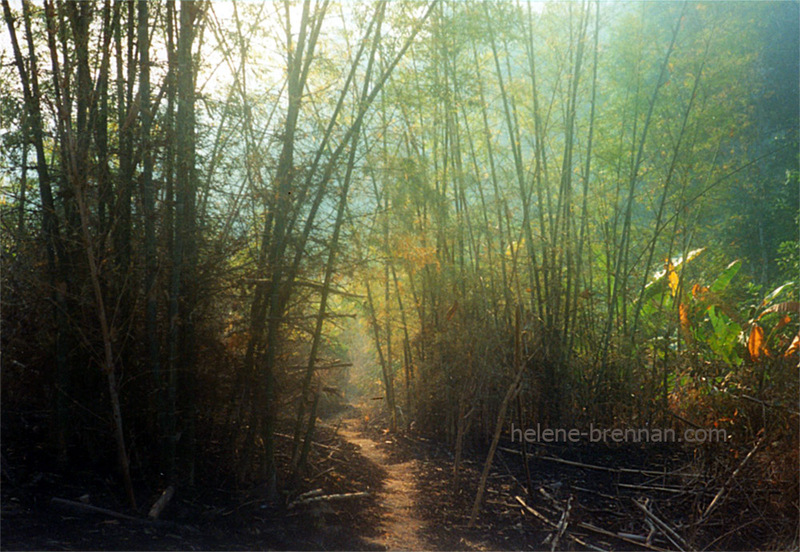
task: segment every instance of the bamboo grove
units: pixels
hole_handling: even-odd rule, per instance
[[[763,429],[774,432],[776,457],[797,447],[797,416],[762,413],[742,395],[774,403],[797,395],[798,157],[796,4],[701,2],[378,2],[374,3],[290,2],[3,2],[0,135],[2,142],[3,409],[35,405],[47,412],[51,451],[63,465],[85,458],[117,465],[132,507],[141,481],[191,483],[216,468],[203,464],[204,451],[222,450],[236,485],[261,484],[271,497],[304,468],[319,411],[346,385],[348,363],[368,365],[364,387],[381,394],[393,429],[414,426],[454,447],[456,479],[463,447],[487,445],[507,419],[575,425],[727,422],[742,447]],[[276,455],[276,439],[292,440],[290,457]]]

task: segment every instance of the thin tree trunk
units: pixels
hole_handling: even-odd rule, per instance
[[[395,287],[395,291],[401,316],[401,320],[403,332],[403,344],[406,403],[405,402],[407,426],[408,427],[412,421],[413,403],[412,398],[413,394],[412,367],[412,355],[407,320],[402,297],[394,264],[390,256],[390,266]]]
[[[337,210],[333,233],[330,243],[319,307],[308,364],[303,383],[297,417],[291,461],[296,475],[303,467],[306,460],[315,423],[316,409],[319,393],[315,394],[311,413],[309,419],[305,443],[301,454],[298,459],[299,434],[302,424],[305,406],[314,374],[314,367],[322,335],[322,329],[326,314],[327,302],[336,261],[341,228],[343,223],[348,194],[351,182],[352,174],[355,164],[360,126],[359,122],[355,132],[355,138],[352,144]],[[382,11],[377,28],[363,86],[362,97],[365,97],[369,87],[369,80],[380,37],[380,27],[382,20]]]
[[[631,331],[631,342],[634,343],[646,285],[649,278],[649,270],[652,264],[658,237],[666,224],[662,225],[662,220],[668,194],[675,170],[679,160],[679,156],[689,118],[694,105],[705,63],[705,55],[695,76],[692,92],[686,107],[672,155],[672,158],[664,182],[654,225],[653,236],[649,244],[649,250],[642,283],[640,287],[639,297],[636,306]],[[710,39],[706,44],[705,54],[707,55],[710,45]]]
[[[588,194],[593,142],[596,105],[596,93],[599,44],[599,2],[595,2],[595,11],[594,52],[593,66],[591,103],[587,143],[586,160],[583,178],[583,191],[580,229],[577,248],[575,277],[576,281],[574,288],[572,309],[577,318],[577,305],[580,292],[580,280],[582,276],[583,258],[583,253],[588,222]],[[569,339],[567,349],[572,350],[575,331],[568,331]],[[578,321],[573,320],[573,328]]]
[[[26,119],[35,154],[40,198],[42,206],[42,228],[46,245],[48,270],[53,302],[53,314],[56,321],[56,335],[55,420],[58,454],[60,463],[66,462],[69,428],[69,410],[67,400],[69,377],[69,367],[67,353],[67,340],[68,324],[66,302],[68,275],[65,248],[60,235],[52,188],[52,182],[44,147],[44,131],[41,116],[37,58],[35,53],[28,1],[23,3],[23,19],[29,55],[30,72],[26,69],[8,0],[2,0],[4,16],[10,36],[15,62],[21,81],[27,114]],[[48,22],[53,15],[49,11]]]
[[[375,341],[375,345],[378,353],[387,404],[387,407],[391,415],[395,410],[394,394],[392,376],[389,371],[380,340],[379,325],[376,317],[376,313],[372,296],[371,288],[368,280],[364,282],[367,290],[367,303],[368,311]]]
[[[126,448],[121,411],[117,387],[111,330],[107,317],[101,286],[100,278],[89,228],[89,215],[84,198],[84,191],[77,174],[72,174],[81,221],[81,225],[85,250],[90,270],[91,283],[94,294],[98,319],[100,324],[104,353],[103,357],[104,361],[103,368],[106,375],[111,403],[115,432],[115,436],[119,464],[130,506],[134,511],[137,507],[130,472],[129,461]]]
[[[152,119],[150,100],[150,69],[148,23],[149,17],[147,0],[138,0],[138,36],[140,60],[139,101],[140,106],[141,134],[140,142],[142,154],[143,170],[141,177],[142,187],[142,201],[145,236],[145,278],[144,287],[146,306],[145,319],[149,369],[156,383],[156,397],[160,397],[160,362],[158,332],[156,280],[157,260],[155,225],[155,192],[153,184],[153,158],[150,134]],[[159,411],[161,405],[157,404]]]
[[[182,1],[180,7],[180,23],[176,61],[177,86],[175,216],[169,301],[169,369],[167,381],[167,410],[166,417],[167,471],[169,478],[174,480],[177,476],[177,450],[178,428],[177,414],[179,371],[185,374],[184,387],[190,387],[194,356],[192,314],[196,299],[194,295],[194,274],[196,258],[194,209],[196,189],[195,174],[194,109],[194,66],[192,58],[192,48],[196,31],[196,19],[200,15],[199,6],[191,2]],[[186,389],[188,439],[188,479],[191,484],[193,477],[192,438],[191,431],[194,415],[194,407],[191,389]]]
[[[687,5],[684,3],[672,33],[671,41],[662,62],[658,80],[650,100],[642,134],[639,140],[638,151],[632,166],[629,181],[629,187],[624,222],[618,250],[614,279],[610,301],[610,308],[606,322],[600,353],[601,363],[601,377],[605,374],[612,327],[614,310],[619,294],[625,292],[627,277],[627,251],[629,247],[633,203],[639,170],[643,157],[644,147],[652,115],[661,87],[664,83],[669,60],[673,51],[681,25],[681,21]]]
[[[473,527],[479,513],[486,484],[505,421],[505,416],[509,405],[519,391],[524,371],[525,363],[522,358],[521,345],[521,308],[517,307],[515,318],[515,366],[516,374],[514,379],[508,388],[499,409],[491,443],[484,466],[476,495],[471,511],[467,527]]]

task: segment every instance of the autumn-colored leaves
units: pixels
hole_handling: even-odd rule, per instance
[[[698,282],[690,283],[685,281],[684,265],[695,258],[703,250],[696,250],[688,255],[686,262],[665,260],[665,270],[658,278],[666,283],[664,290],[666,303],[676,309],[682,334],[686,340],[703,348],[707,347],[726,361],[738,364],[747,357],[753,362],[761,362],[766,359],[791,356],[800,351],[800,333],[792,332],[792,324],[800,310],[800,302],[780,299],[790,297],[791,283],[780,286],[764,297],[758,304],[747,307],[735,306],[725,292],[742,265],[739,261],[731,262],[709,286]]]
[[[790,344],[786,348],[786,337],[779,334],[781,330],[791,323],[792,319],[789,313],[800,313],[800,303],[793,301],[786,301],[771,306],[764,310],[752,324],[748,340],[748,350],[751,360],[756,361],[763,357],[769,358],[776,354],[789,357],[800,349],[800,330],[794,337]],[[764,328],[758,323],[763,317],[776,313],[781,315],[768,336],[765,336]],[[775,341],[772,352],[769,345]]]

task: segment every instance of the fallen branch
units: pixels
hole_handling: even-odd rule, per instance
[[[633,500],[634,504],[641,510],[642,510],[649,519],[653,521],[667,538],[673,542],[682,552],[688,549],[690,550],[694,550],[691,546],[687,544],[685,540],[672,529],[669,525],[659,518],[643,504],[636,500]]]
[[[569,515],[571,508],[572,496],[570,496],[564,509],[560,520],[557,528],[557,532],[552,542],[551,547],[551,552],[555,552],[558,545],[559,540],[563,535],[567,528],[569,524]]]
[[[320,488],[308,491],[297,496],[293,502],[297,503],[306,499],[313,497],[322,495],[324,493],[323,489]]]
[[[660,477],[665,475],[664,472],[660,472],[649,470],[640,470],[628,468],[614,468],[605,466],[590,464],[553,457],[547,456],[542,456],[535,458],[538,460],[545,460],[566,465],[584,468],[615,473],[627,473],[643,475]]]
[[[698,522],[701,523],[706,520],[716,507],[724,495],[726,495],[733,481],[743,468],[748,462],[752,456],[760,446],[765,438],[765,434],[762,435],[754,446],[720,489],[711,502],[706,508]]]
[[[533,515],[552,528],[558,527],[558,525],[536,510],[528,505],[520,496],[514,496],[515,500],[523,507],[525,511]],[[580,545],[595,551],[598,552],[606,552],[605,550],[589,543],[572,534],[567,534],[567,537]]]
[[[149,512],[148,515],[149,518],[155,520],[159,517],[163,510],[168,504],[172,498],[174,494],[175,490],[174,486],[170,486],[165,489],[159,499],[154,503]]]
[[[645,485],[641,485],[618,483],[617,487],[645,491],[650,491],[671,493],[678,494],[683,494],[688,492],[685,488],[681,488],[661,486]]]
[[[190,531],[194,533],[199,533],[199,529],[191,525],[186,525],[168,521],[138,517],[76,501],[56,497],[51,498],[51,504],[65,508],[80,513],[92,513],[137,523],[147,524],[153,526]]]
[[[63,506],[78,511],[95,513],[126,520],[146,523],[150,521],[146,519],[128,515],[123,513],[108,509],[91,505],[76,501],[55,497],[50,500],[52,504]]]
[[[670,552],[665,549],[629,538],[625,534],[615,533],[601,528],[585,522],[579,522],[576,527],[602,535],[615,538],[622,541],[651,550],[659,552]]]
[[[333,501],[367,497],[370,496],[370,492],[354,492],[356,493],[332,494],[330,495],[314,496],[300,500],[296,500],[289,505],[288,509],[292,509],[297,506],[311,504],[319,502],[328,502]]]

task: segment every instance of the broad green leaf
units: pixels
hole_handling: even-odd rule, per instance
[[[717,278],[710,288],[710,292],[717,293],[722,292],[730,283],[733,278],[738,272],[741,267],[741,260],[735,260],[728,265]]]
[[[711,306],[708,310],[709,319],[713,327],[714,331],[713,335],[708,337],[707,342],[711,349],[724,360],[731,364],[739,365],[741,361],[735,350],[739,334],[741,330],[740,326],[721,310],[715,306]]]

